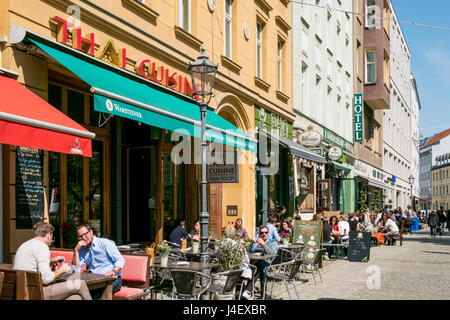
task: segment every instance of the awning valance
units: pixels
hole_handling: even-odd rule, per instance
[[[301,158],[312,161],[318,163],[326,163],[325,158],[317,154],[298,144],[285,138],[279,136],[275,134],[269,132],[263,129],[259,129],[258,131],[260,134],[264,134],[273,139],[278,140],[282,144],[288,148],[292,154]]]
[[[10,77],[0,76],[0,143],[15,145],[70,154],[74,154],[91,157],[92,155],[91,139],[95,138],[95,134],[90,132],[61,112],[52,106],[47,102]]]
[[[334,162],[330,162],[330,163],[336,170],[340,170],[346,172],[344,173],[349,173],[351,170],[348,168],[340,164],[333,161]]]
[[[127,118],[153,126],[191,136],[201,139],[201,114],[198,106],[193,99],[178,94],[169,89],[154,83],[137,75],[104,62],[28,31],[21,28],[15,28],[11,43],[24,41],[35,45],[91,86],[91,90],[94,94],[94,110]],[[212,111],[208,110],[206,121],[206,132],[207,140],[218,143],[225,144],[256,152],[257,144],[254,139]]]

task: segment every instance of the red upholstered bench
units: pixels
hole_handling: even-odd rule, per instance
[[[150,277],[150,256],[146,255],[128,254],[123,254],[125,261],[125,266],[121,271],[122,277],[122,281],[123,285],[120,291],[116,292],[113,296],[113,300],[125,299],[130,300],[134,300],[142,298],[147,293],[143,290],[149,287]]]
[[[54,248],[50,248],[50,258],[53,258],[59,256],[63,256],[65,259],[65,264],[66,262],[69,266],[71,265],[74,253],[74,250],[72,249]],[[86,269],[86,264],[84,264],[81,270],[81,272],[85,271]]]

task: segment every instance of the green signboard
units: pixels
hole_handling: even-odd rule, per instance
[[[257,128],[263,129],[269,132],[277,135],[288,140],[292,140],[293,128],[293,124],[288,122],[287,120],[275,114],[260,107],[255,106],[254,111],[255,109],[255,124]]]
[[[304,243],[305,247],[301,254],[301,258],[313,262],[320,248],[322,241],[322,221],[311,221],[295,220],[293,240],[294,243]]]
[[[326,128],[324,128],[324,136],[323,140],[328,143],[333,144],[331,145],[337,146],[350,153],[353,154],[354,150],[353,143],[350,142],[344,139],[332,131]]]
[[[362,94],[355,94],[354,97],[354,142],[362,142],[363,140],[363,101]]]

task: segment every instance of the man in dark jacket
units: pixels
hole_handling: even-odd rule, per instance
[[[432,211],[429,216],[428,221],[429,227],[430,225],[430,230],[431,236],[432,236],[436,235],[434,234],[435,228],[439,226],[440,222],[439,223],[439,218],[436,212],[434,211]]]
[[[178,245],[179,248],[181,248],[181,245],[182,239],[186,239],[190,238],[185,228],[185,220],[179,220],[178,223],[177,227],[172,231],[169,237],[169,241],[177,245]]]
[[[438,212],[438,215],[440,223],[441,230],[443,231],[444,229],[447,218],[444,210],[442,206]]]

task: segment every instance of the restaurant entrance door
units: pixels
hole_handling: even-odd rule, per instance
[[[127,242],[151,242],[155,241],[155,216],[156,212],[155,193],[155,147],[151,146],[145,147],[131,147],[127,149],[127,161],[128,165],[127,180]]]

